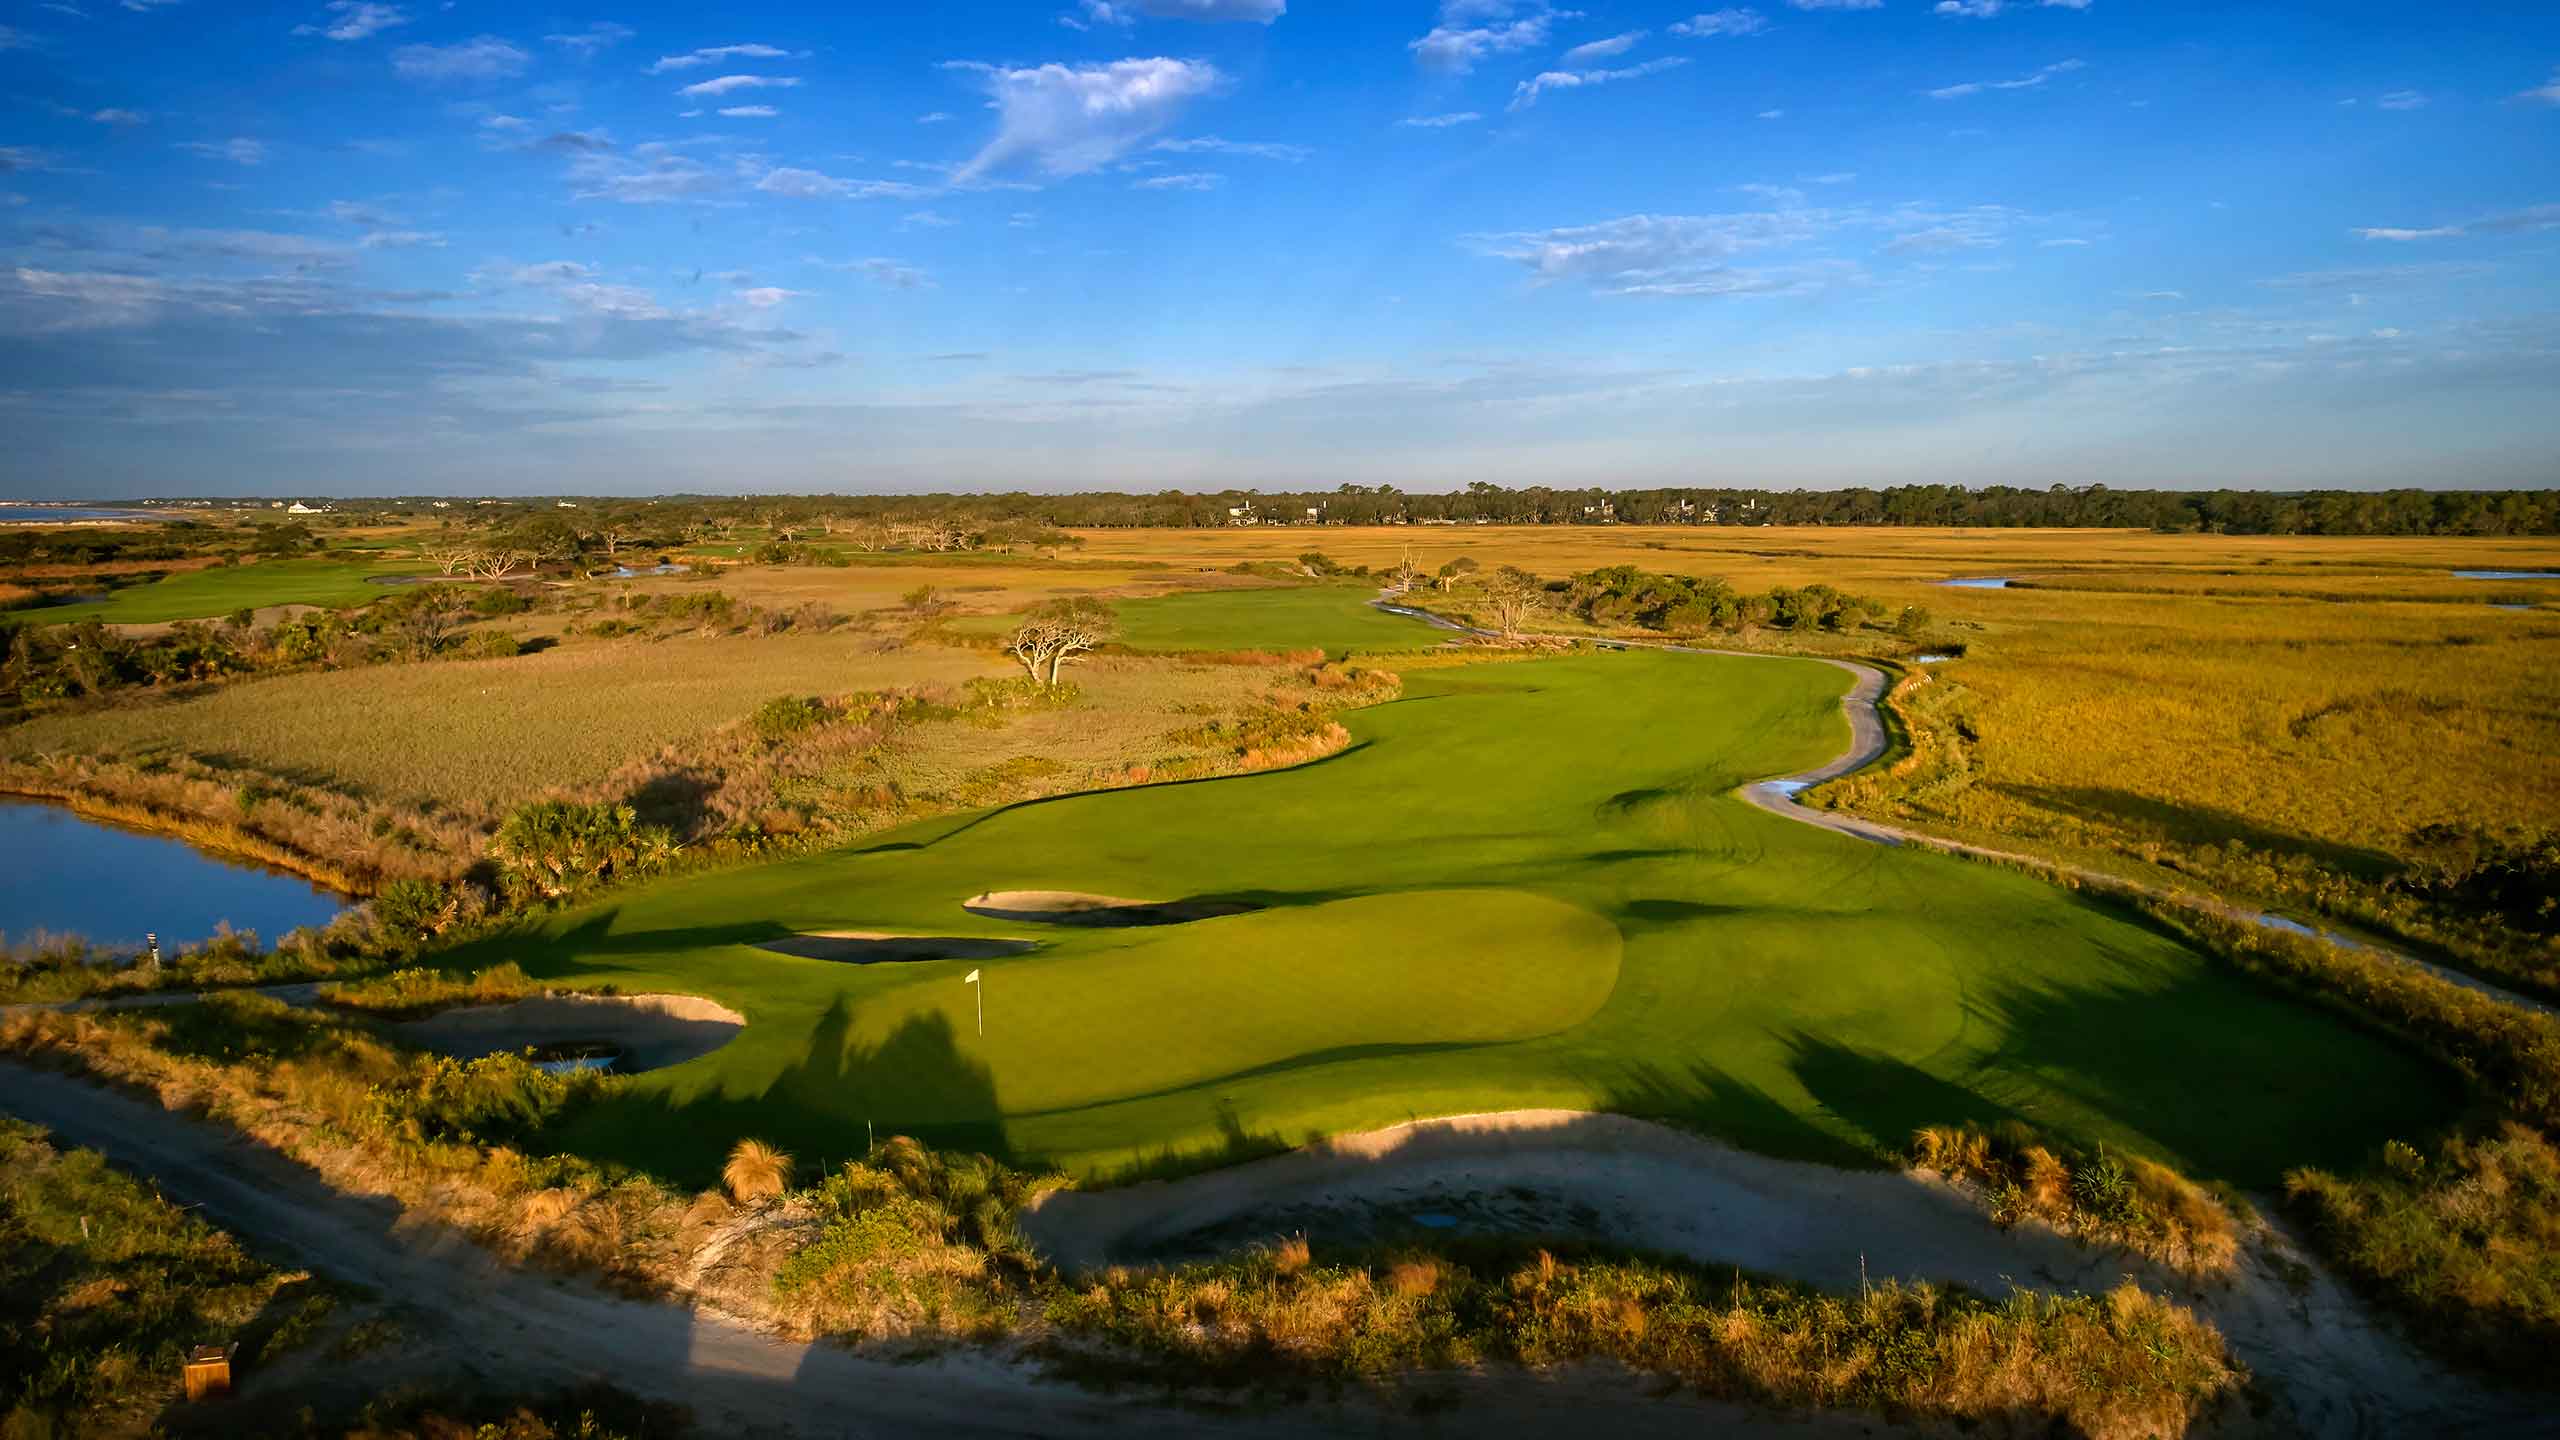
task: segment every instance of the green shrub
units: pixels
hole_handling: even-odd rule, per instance
[[[834,714],[819,700],[794,696],[784,696],[767,701],[754,712],[749,723],[758,736],[770,743],[780,743],[807,733],[829,722]]]

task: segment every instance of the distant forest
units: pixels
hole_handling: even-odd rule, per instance
[[[1235,525],[1592,524],[1758,526],[1767,525],[2135,528],[2170,532],[2299,535],[2544,535],[2560,533],[2560,491],[2206,491],[2122,490],[2100,485],[2049,488],[1921,486],[1810,491],[1713,488],[1643,490],[1508,488],[1479,483],[1459,492],[1404,492],[1392,486],[1346,485],[1330,491],[912,495],[668,496],[648,503],[787,525],[850,519],[945,520],[967,526],[1012,519],[1075,528],[1214,528]],[[626,514],[643,503],[617,497],[510,497],[503,508],[568,499],[581,508]],[[433,500],[341,500],[333,507],[343,513],[428,510]],[[457,497],[438,510],[486,509]]]

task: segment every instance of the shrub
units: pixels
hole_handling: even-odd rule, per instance
[[[733,1148],[722,1169],[723,1184],[737,1203],[746,1204],[778,1197],[786,1190],[792,1163],[789,1154],[763,1141],[750,1138],[740,1140]]]
[[[502,865],[502,878],[513,893],[550,898],[567,896],[619,872],[645,871],[663,864],[675,853],[673,837],[662,828],[640,825],[631,806],[547,800],[524,806],[508,816],[491,843],[491,853]]]
[[[832,718],[832,713],[821,701],[797,696],[785,696],[766,701],[751,717],[751,727],[758,736],[769,743],[780,743],[818,728]]]
[[[387,884],[371,901],[374,918],[385,930],[409,939],[425,938],[441,932],[453,923],[459,912],[457,898],[442,885],[423,878],[404,878]]]
[[[1970,1185],[2003,1227],[2031,1219],[2088,1239],[2110,1242],[2192,1274],[2228,1272],[2238,1254],[2238,1223],[2228,1206],[2169,1168],[2137,1157],[2129,1161],[2103,1149],[2084,1153],[2050,1144],[2024,1125],[2010,1123],[1989,1134],[1969,1127],[1927,1128],[1914,1135],[1913,1163]]]

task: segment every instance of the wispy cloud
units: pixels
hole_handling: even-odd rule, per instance
[[[1593,62],[1626,54],[1650,32],[1639,29],[1576,45],[1564,52],[1559,60],[1567,66],[1585,66]]]
[[[1883,8],[1884,0],[1786,0],[1791,8],[1807,12],[1830,11],[1865,11]]]
[[[1755,9],[1735,8],[1697,14],[1686,20],[1674,23],[1667,27],[1668,34],[1685,38],[1743,37],[1765,32],[1769,24],[1765,16]]]
[[[2560,66],[2555,68],[2548,82],[2539,87],[2520,92],[2516,98],[2524,101],[2560,106]]]
[[[2023,77],[2008,80],[1966,82],[1942,87],[1926,92],[1931,99],[1945,100],[1967,97],[1988,91],[2007,91],[2042,87],[2056,76],[2085,68],[2085,61],[2074,58],[2047,65]]]
[[[141,126],[148,123],[148,117],[140,112],[118,108],[106,108],[92,113],[89,117],[93,122],[121,128]]]
[[[1483,117],[1480,113],[1471,111],[1425,116],[1408,117],[1397,122],[1398,126],[1431,129],[1447,128],[1479,122]]]
[[[848,199],[919,198],[930,193],[926,188],[904,182],[845,179],[806,168],[782,167],[765,172],[753,187],[760,192],[790,198],[808,199],[839,198]]]
[[[1285,15],[1287,0],[1082,0],[1077,10],[1061,17],[1058,23],[1080,31],[1098,26],[1130,27],[1141,17],[1204,22],[1236,22],[1270,24]]]
[[[932,125],[946,122],[952,118],[948,112],[936,111],[920,115],[916,119],[915,123],[919,125]]]
[[[2543,204],[2516,211],[2501,213],[2462,223],[2414,228],[2390,227],[2359,227],[2350,232],[2364,239],[2391,242],[2404,242],[2526,233],[2560,229],[2560,204]]]
[[[999,115],[999,131],[954,177],[956,183],[967,183],[1024,166],[1060,178],[1091,172],[1116,160],[1166,130],[1192,102],[1216,90],[1225,77],[1207,62],[1158,57],[1070,67],[1054,63],[1025,69],[953,61],[950,68],[978,75]]]
[[[1210,136],[1206,137],[1165,139],[1157,142],[1151,149],[1171,153],[1218,153],[1284,161],[1294,163],[1305,160],[1314,152],[1305,146],[1270,142],[1238,142]]]
[[[592,22],[584,31],[547,34],[544,38],[546,42],[564,48],[583,58],[590,58],[604,50],[618,45],[634,37],[636,33],[631,27],[611,21]]]
[[[1681,67],[1689,63],[1685,57],[1665,57],[1625,68],[1572,71],[1547,71],[1519,84],[1507,108],[1513,112],[1533,106],[1541,94],[1549,91],[1592,87],[1645,77]]]
[[[704,98],[715,97],[746,89],[775,88],[793,88],[803,84],[799,77],[779,77],[748,74],[732,74],[682,87],[677,93],[681,96],[691,98]]]
[[[452,81],[487,81],[521,75],[532,59],[527,52],[503,40],[485,35],[447,46],[419,44],[401,47],[392,53],[393,67],[405,78],[432,83]]]
[[[2376,102],[2378,107],[2386,110],[2403,111],[2423,108],[2430,103],[2430,98],[2422,92],[2411,90],[2398,90],[2381,95]]]
[[[226,160],[242,166],[258,166],[267,158],[267,147],[260,141],[248,138],[233,138],[225,141],[195,141],[178,143],[174,148],[203,157]]]
[[[346,42],[359,41],[385,30],[410,23],[412,18],[396,5],[376,3],[371,0],[331,0],[323,9],[335,18],[321,24],[307,24],[296,26],[293,33],[297,35],[320,35],[333,41]]]
[[[699,49],[680,55],[662,56],[644,73],[657,74],[698,67],[732,59],[768,59],[789,58],[790,52],[778,47],[760,43],[743,43]]]
[[[1224,183],[1225,176],[1212,172],[1190,172],[1147,177],[1133,182],[1130,188],[1144,190],[1193,191],[1205,191],[1217,188]]]
[[[882,257],[870,257],[839,261],[826,261],[811,257],[811,263],[830,269],[856,274],[886,288],[909,290],[929,288],[935,283],[927,272],[903,261]]]
[[[721,108],[717,112],[720,116],[728,118],[772,118],[778,116],[780,112],[776,107],[769,105],[743,105]]]
[[[1932,10],[1939,16],[1953,18],[1994,19],[2012,8],[2020,8],[2011,0],[1939,0]],[[2093,0],[2034,0],[2033,8],[2054,8],[2084,12],[2091,7]]]
[[[1576,12],[1560,12],[1541,0],[1441,0],[1436,27],[1407,46],[1423,68],[1449,74],[1466,74],[1487,57],[1546,47],[1555,21]]]

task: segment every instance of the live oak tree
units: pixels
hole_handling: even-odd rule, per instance
[[[1062,667],[1079,655],[1090,652],[1109,640],[1117,625],[1109,607],[1088,597],[1053,601],[1030,612],[1006,641],[1005,651],[1023,666],[1034,684],[1045,688],[1057,685]]]

